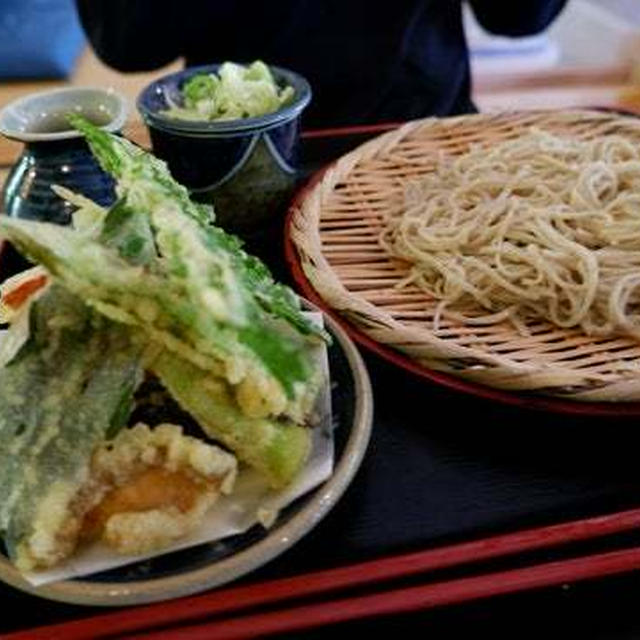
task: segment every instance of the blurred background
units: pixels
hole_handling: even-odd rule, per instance
[[[465,12],[466,30],[469,43],[474,81],[474,95],[476,103],[480,108],[538,107],[547,108],[581,105],[592,106],[613,106],[624,105],[636,109],[640,108],[640,96],[635,87],[640,88],[640,3],[636,0],[569,0],[563,12],[545,33],[532,37],[513,39],[490,36],[479,27],[470,11]]]
[[[470,11],[465,14],[465,25],[470,49],[473,74],[473,98],[479,109],[585,106],[607,106],[640,111],[640,3],[636,0],[570,0],[561,15],[545,33],[527,38],[508,38],[491,36],[476,23]],[[0,5],[0,107],[17,97],[33,91],[72,84],[112,87],[127,96],[131,102],[130,118],[134,124],[138,117],[132,105],[136,95],[150,80],[182,66],[180,59],[165,68],[148,73],[123,74],[108,68],[97,59],[87,44],[77,19],[73,0],[1,0]]]

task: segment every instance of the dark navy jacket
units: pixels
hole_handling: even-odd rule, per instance
[[[468,54],[462,26],[460,0],[239,0],[222,2],[198,0],[77,0],[81,21],[98,56],[110,66],[123,71],[152,70],[183,56],[187,65],[226,61],[248,62],[259,58],[270,64],[287,67],[304,75],[311,84],[315,95],[305,117],[305,126],[333,126],[409,119],[431,115],[448,115],[472,111]],[[490,32],[513,36],[533,34],[545,28],[562,8],[567,0],[469,0],[479,21]]]

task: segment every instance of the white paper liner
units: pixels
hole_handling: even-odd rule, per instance
[[[320,394],[316,406],[318,421],[312,431],[312,447],[309,459],[299,476],[294,482],[283,490],[273,491],[260,474],[241,465],[233,493],[228,496],[221,496],[208,512],[199,527],[190,534],[159,551],[136,556],[118,554],[104,544],[96,543],[76,551],[72,557],[52,569],[22,573],[26,580],[36,586],[63,580],[87,576],[204,543],[219,541],[227,537],[243,533],[259,522],[268,525],[274,521],[279,511],[329,478],[333,472],[334,450],[328,360],[326,346],[318,348],[318,357],[321,361],[327,383]],[[321,314],[309,313],[313,321],[322,322]]]

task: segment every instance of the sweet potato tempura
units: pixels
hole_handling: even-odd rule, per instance
[[[236,460],[232,455],[215,446],[182,434],[181,427],[165,424],[152,429],[140,423],[133,428],[122,430],[114,440],[105,442],[94,452],[89,478],[73,496],[61,486],[53,487],[48,497],[43,500],[33,534],[20,550],[20,565],[23,570],[51,566],[72,553],[80,541],[101,540],[119,552],[131,554],[145,553],[162,547],[192,530],[221,493],[229,493],[235,480]]]

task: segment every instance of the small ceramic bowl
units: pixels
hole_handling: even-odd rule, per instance
[[[263,116],[223,121],[195,121],[176,119],[162,113],[173,104],[182,104],[181,89],[185,82],[195,74],[216,72],[220,64],[206,66],[190,68],[158,79],[143,90],[138,99],[137,106],[149,130],[154,154],[166,161],[174,177],[188,188],[195,200],[214,204],[217,223],[228,230],[242,236],[257,231],[271,222],[275,216],[283,218],[285,208],[296,182],[296,168],[300,115],[311,99],[311,89],[306,80],[294,72],[276,67],[269,67],[279,86],[293,86],[294,99],[278,111]]]
[[[3,188],[2,205],[3,212],[11,216],[67,224],[70,220],[72,206],[57,196],[51,189],[52,184],[61,185],[83,194],[102,205],[109,205],[115,198],[114,182],[99,166],[93,157],[83,137],[66,122],[66,115],[71,112],[79,113],[109,131],[119,131],[125,123],[127,112],[126,99],[116,92],[97,88],[71,87],[31,94],[10,103],[0,111],[0,133],[7,137],[25,143],[24,150],[11,172]]]

